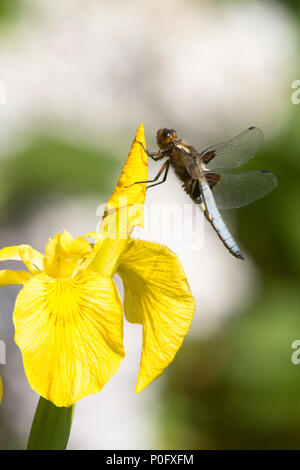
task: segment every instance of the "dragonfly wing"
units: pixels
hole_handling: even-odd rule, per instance
[[[203,163],[206,164],[209,169],[214,169],[221,168],[228,169],[237,168],[243,165],[254,156],[263,143],[264,136],[261,130],[256,127],[250,127],[234,138],[228,141],[208,148],[200,154]]]
[[[266,170],[258,170],[241,173],[211,173],[209,172],[205,175],[208,183],[210,185],[216,204],[219,209],[231,209],[245,206],[271,192],[277,185],[277,179],[274,174]]]

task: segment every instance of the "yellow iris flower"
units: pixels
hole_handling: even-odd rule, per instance
[[[152,381],[158,377],[173,359],[190,327],[195,307],[195,303],[182,267],[176,255],[160,244],[137,240],[130,237],[133,226],[143,224],[142,208],[145,200],[146,189],[145,184],[126,187],[137,180],[147,180],[148,172],[147,158],[140,145],[134,141],[122,174],[112,196],[107,205],[100,232],[86,234],[94,239],[93,244],[85,237],[74,238],[67,232],[55,235],[47,244],[44,255],[27,245],[13,246],[0,250],[0,260],[21,260],[29,271],[0,270],[0,285],[19,284],[24,285],[17,297],[13,317],[15,329],[15,340],[22,353],[25,371],[31,387],[40,395],[59,406],[69,406],[85,396],[99,392],[118,369],[124,356],[123,343],[123,310],[128,321],[143,324],[143,346],[136,391],[140,392]],[[121,228],[122,236],[112,237],[113,208],[118,215],[126,211],[126,233]],[[119,273],[124,285],[124,307],[121,301],[112,276]],[[146,144],[142,124],[136,133],[136,139]],[[122,205],[126,196],[128,205]],[[137,204],[140,209],[131,211]]]

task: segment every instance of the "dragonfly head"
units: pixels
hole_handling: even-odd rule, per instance
[[[175,130],[173,129],[169,129],[165,128],[163,129],[159,129],[157,132],[157,143],[159,147],[159,148],[163,148],[166,145],[172,141],[177,139],[177,134]]]

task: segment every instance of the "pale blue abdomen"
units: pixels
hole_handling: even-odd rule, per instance
[[[244,258],[237,244],[233,238],[222,218],[217,207],[211,190],[208,184],[204,180],[203,182],[199,181],[201,189],[201,193],[202,197],[205,207],[205,216],[210,222],[220,238],[229,251],[236,257],[243,259]]]

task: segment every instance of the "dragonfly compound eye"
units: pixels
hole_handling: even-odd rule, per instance
[[[159,129],[157,132],[157,143],[160,148],[161,148],[169,143],[173,140],[177,139],[177,134],[175,130],[173,129],[163,128],[165,129]]]

